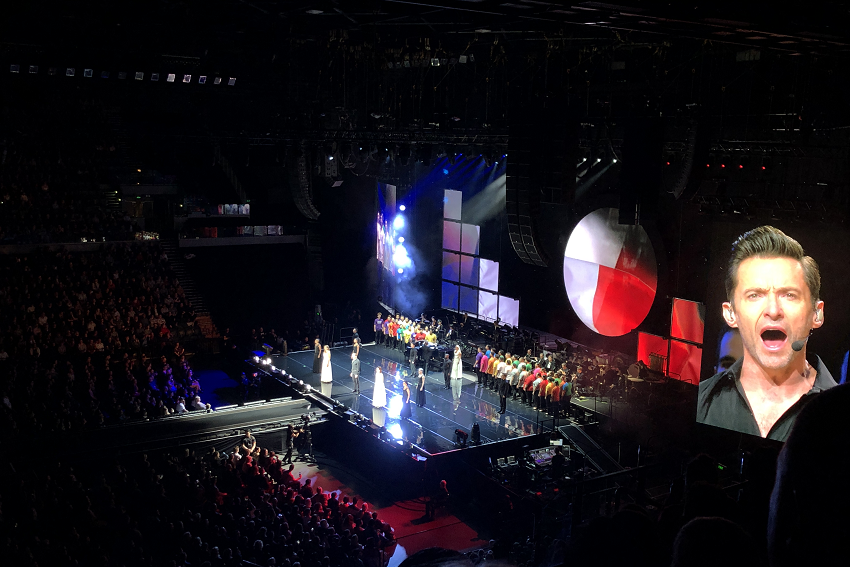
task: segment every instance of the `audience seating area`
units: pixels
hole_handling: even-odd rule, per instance
[[[20,519],[0,545],[6,564],[24,567],[39,565],[145,566],[182,566],[235,567],[244,565],[306,567],[354,566],[379,567],[383,549],[394,541],[393,531],[365,502],[311,485],[310,479],[292,478],[293,466],[285,466],[274,452],[258,448],[250,455],[238,451],[226,456],[212,449],[202,456],[189,452],[156,456],[138,455],[120,460],[88,463],[82,468],[59,463],[39,467],[30,474],[1,479],[0,492],[4,517]]]
[[[21,431],[67,431],[137,419],[145,419],[204,407],[197,398],[201,389],[185,356],[184,341],[192,341],[200,331],[195,314],[170,268],[158,243],[107,244],[92,253],[40,248],[26,256],[0,256],[0,426],[6,435]]]
[[[114,240],[132,240],[138,228],[126,213],[110,207],[107,196],[116,190],[112,168],[118,162],[116,146],[112,142],[104,107],[98,102],[57,96],[43,106],[17,102],[13,111],[5,107],[6,116],[0,124],[0,244],[27,244]]]

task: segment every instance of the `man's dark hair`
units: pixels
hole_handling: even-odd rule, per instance
[[[745,260],[752,257],[765,258],[773,258],[777,257],[790,258],[800,262],[804,272],[804,278],[811,294],[813,307],[819,299],[821,280],[818,266],[814,259],[805,255],[803,247],[794,239],[772,226],[762,226],[741,234],[733,244],[726,275],[725,283],[727,299],[731,304],[734,299],[734,293],[737,283],[737,274],[739,265]]]

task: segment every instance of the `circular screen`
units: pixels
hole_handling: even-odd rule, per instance
[[[603,207],[584,217],[572,231],[564,252],[564,281],[570,303],[584,324],[592,330],[606,336],[621,336],[635,329],[644,319],[649,311],[655,296],[657,284],[657,271],[655,254],[646,232],[641,225],[619,225],[619,209]]]

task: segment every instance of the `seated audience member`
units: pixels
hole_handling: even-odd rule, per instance
[[[846,510],[850,508],[850,491],[844,484],[844,477],[850,468],[850,446],[846,432],[847,409],[850,405],[850,386],[842,385],[825,391],[805,406],[799,415],[779,456],[775,482],[771,498],[768,525],[768,542],[771,567],[807,565],[846,565],[850,552],[850,540],[834,530],[845,522]]]

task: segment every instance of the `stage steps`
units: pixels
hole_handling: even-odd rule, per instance
[[[603,474],[608,474],[624,470],[624,468],[584,431],[578,426],[571,424],[572,425],[560,426],[558,430],[588,461],[592,465]]]
[[[176,239],[162,239],[160,243],[168,258],[170,266],[176,275],[184,292],[186,297],[191,303],[197,315],[195,322],[199,327],[201,332],[205,338],[216,338],[220,336],[202,296],[198,290],[186,267],[180,254],[179,243]]]

